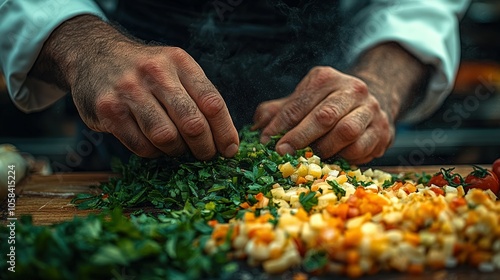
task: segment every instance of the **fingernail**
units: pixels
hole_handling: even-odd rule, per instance
[[[238,151],[238,145],[234,143],[229,146],[228,146],[224,152],[224,156],[227,157],[233,157]]]
[[[277,152],[282,155],[288,154],[293,155],[295,151],[292,147],[292,146],[286,143],[282,144],[281,144],[276,147]]]

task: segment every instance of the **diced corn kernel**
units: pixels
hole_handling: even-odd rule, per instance
[[[307,163],[311,164],[320,165],[321,161],[320,157],[316,155],[314,155],[306,160],[309,162]]]
[[[318,197],[318,208],[323,208],[329,205],[335,205],[333,204],[337,201],[337,197],[335,193],[331,192],[329,192]]]
[[[322,171],[321,167],[317,164],[313,163],[310,163],[309,166],[308,171],[308,175],[310,175],[314,177],[315,178],[320,178],[322,175]]]
[[[280,199],[284,199],[285,197],[285,191],[283,187],[277,187],[279,188],[275,188],[271,189],[271,193],[274,198]]]
[[[308,173],[308,165],[303,163],[299,165],[296,171],[296,174],[299,176],[303,177],[307,175]]]
[[[293,174],[295,172],[295,168],[292,166],[290,162],[287,162],[283,164],[279,167],[280,172],[281,172],[283,177],[286,178]]]

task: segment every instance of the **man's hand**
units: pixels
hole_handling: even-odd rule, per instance
[[[370,94],[366,84],[357,78],[341,73],[330,67],[316,67],[310,71],[297,87],[294,93],[288,97],[263,103],[256,109],[255,128],[264,127],[261,140],[265,142],[269,140],[269,136],[277,134],[283,131],[288,131],[277,144],[276,149],[280,154],[291,153],[314,142],[314,150],[324,157],[330,157],[338,153],[353,163],[366,162],[376,157],[382,156],[394,137],[394,126],[389,120],[387,113],[382,110],[380,104],[374,96]]]
[[[365,163],[377,157],[381,157],[393,141],[395,133],[395,121],[402,107],[410,104],[414,94],[420,91],[419,87],[426,84],[427,67],[396,44],[388,43],[374,48],[362,56],[353,71],[353,75],[344,74],[330,67],[314,67],[299,84],[291,95],[285,98],[264,102],[257,108],[254,118],[254,129],[262,129],[262,142],[267,142],[270,136],[287,131],[277,144],[275,149],[281,154],[292,153],[296,150],[311,145],[315,151],[325,158],[338,154],[354,164]]]
[[[45,45],[31,73],[34,76],[56,84],[63,89],[70,90],[77,108],[84,122],[92,129],[113,134],[132,151],[140,156],[151,157],[163,154],[177,156],[189,150],[200,160],[208,160],[218,152],[227,157],[231,157],[237,152],[239,143],[238,134],[234,126],[224,101],[217,90],[194,59],[181,49],[173,47],[149,46],[128,38],[107,24],[92,16],[79,16],[64,23],[53,32]]]

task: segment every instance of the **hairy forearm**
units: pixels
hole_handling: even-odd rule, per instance
[[[386,111],[392,121],[397,120],[404,112],[425,90],[427,85],[430,72],[430,68],[404,49],[399,45],[395,43],[386,43],[377,46],[369,50],[362,55],[355,64],[352,70],[351,74],[363,80],[368,86],[369,92],[378,99],[382,109]]]
[[[123,42],[130,43],[134,41],[125,36],[113,27],[95,16],[89,15],[81,15],[68,20],[54,30],[45,43],[29,75],[55,85],[68,92],[78,79],[85,74],[85,70],[89,64],[109,63],[107,55],[120,45],[119,44]]]

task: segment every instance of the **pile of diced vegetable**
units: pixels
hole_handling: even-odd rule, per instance
[[[485,273],[500,269],[500,204],[494,192],[472,189],[466,194],[462,186],[452,187],[425,186],[411,180],[397,181],[387,186],[393,176],[382,171],[369,169],[363,172],[359,169],[347,171],[341,169],[338,165],[322,164],[319,157],[310,154],[300,158],[295,166],[289,162],[279,165],[283,177],[288,177],[296,184],[288,186],[274,184],[269,197],[259,194],[252,205],[246,202],[241,205],[248,210],[241,219],[234,219],[227,223],[214,223],[212,238],[206,245],[206,250],[211,253],[216,252],[219,245],[229,236],[235,257],[246,259],[251,265],[261,265],[267,273],[281,273],[294,266],[309,265],[303,261],[314,256],[317,260],[309,270],[313,272],[343,274],[353,277],[390,270],[418,274],[430,269],[454,268],[461,264],[468,264]],[[277,216],[270,214],[266,207],[271,204],[278,205]]]

